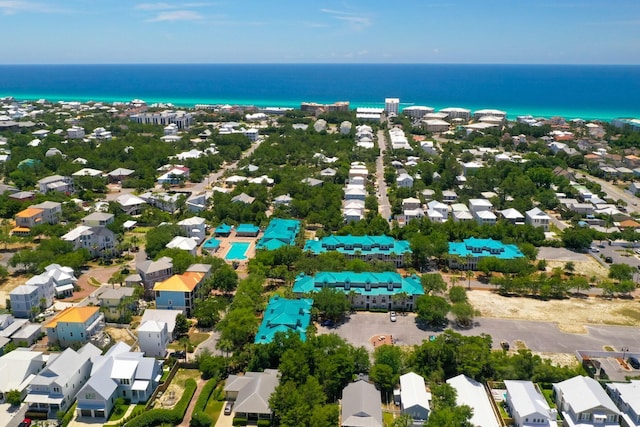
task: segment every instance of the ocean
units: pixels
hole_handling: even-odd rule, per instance
[[[439,109],[447,107],[464,107],[472,110],[491,108],[505,110],[511,118],[521,115],[609,120],[618,117],[640,117],[640,66],[536,65],[342,64],[186,64],[178,65],[0,65],[0,97],[11,96],[21,100],[46,99],[52,101],[95,101],[110,102],[142,99],[148,103],[159,102],[172,103],[177,106],[193,106],[197,104],[219,104],[291,107],[299,107],[301,102],[331,103],[337,101],[350,101],[352,108],[360,106],[383,106],[386,97],[400,98],[402,108],[412,105],[430,106]]]

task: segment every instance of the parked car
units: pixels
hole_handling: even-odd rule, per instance
[[[627,360],[630,365],[635,369],[640,369],[640,361],[635,357],[629,357]]]
[[[186,352],[184,351],[176,351],[172,353],[171,352],[170,357],[177,359],[186,359]]]
[[[32,423],[32,420],[28,418],[24,418],[22,422],[17,426],[20,427],[30,427]]]
[[[390,321],[392,322],[396,322],[397,320],[397,316],[395,311],[391,311],[390,314]]]
[[[613,258],[609,256],[608,256],[604,258],[605,262],[606,263],[613,263]]]
[[[334,326],[334,322],[332,320],[328,319],[321,322],[321,326],[327,327],[331,327]]]
[[[501,348],[505,351],[508,351],[510,347],[510,346],[509,342],[502,340],[500,343]]]
[[[232,410],[234,401],[227,401],[225,404],[224,411],[224,415],[231,415]]]
[[[601,251],[598,248],[594,247],[590,248],[591,251],[595,253],[599,253]]]

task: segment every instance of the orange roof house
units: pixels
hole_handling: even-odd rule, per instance
[[[198,272],[187,272],[180,275],[175,275],[164,281],[156,283],[153,288],[156,302],[156,308],[160,309],[180,310],[190,317],[199,285],[204,281],[205,274]]]
[[[88,306],[81,307],[69,307],[59,313],[52,319],[44,325],[50,343],[60,343],[61,346],[65,347],[75,343],[82,343],[87,341],[104,327],[104,315],[100,312],[98,307]]]

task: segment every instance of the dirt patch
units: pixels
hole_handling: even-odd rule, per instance
[[[590,258],[586,261],[571,261],[574,265],[575,269],[574,271],[579,273],[588,279],[594,276],[599,279],[606,279],[608,275],[608,269],[604,267],[594,259]],[[555,268],[559,268],[563,270],[567,262],[565,261],[547,261],[547,271],[550,272]]]
[[[532,352],[532,354],[537,355],[544,359],[550,360],[551,363],[556,366],[560,366],[577,367],[579,364],[574,353],[556,353],[536,352]]]
[[[483,317],[555,322],[563,332],[580,333],[585,333],[584,324],[602,324],[632,326],[640,326],[640,319],[634,315],[640,308],[640,302],[633,300],[609,300],[593,297],[587,298],[543,301],[531,298],[517,297],[505,297],[486,291],[475,290],[467,292],[470,301]]]
[[[9,275],[6,279],[0,282],[0,307],[6,308],[6,300],[9,299],[9,293],[18,286],[24,284],[28,279],[28,277],[24,275],[16,275],[18,276]]]
[[[135,341],[131,336],[125,329],[112,327],[106,327],[105,330],[109,335],[115,342],[124,342],[129,345],[133,345]]]
[[[383,345],[394,345],[393,337],[390,335],[376,335],[372,337],[369,339],[371,345],[375,348],[379,347]]]

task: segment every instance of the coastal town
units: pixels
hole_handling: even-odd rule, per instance
[[[494,109],[403,107],[399,98],[385,98],[384,106],[352,108],[348,101],[325,104],[304,101],[298,108],[197,104],[191,109],[136,99],[123,103],[27,100],[0,97],[0,424],[8,427],[105,425],[110,426],[407,426],[640,426],[640,291],[640,118],[620,118],[610,121],[521,116]]]

